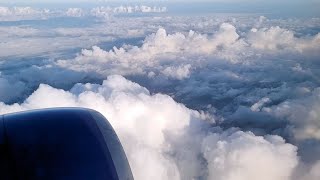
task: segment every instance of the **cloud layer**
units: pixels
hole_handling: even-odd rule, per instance
[[[141,6],[135,5],[137,6],[102,6],[89,9],[85,9],[76,7],[66,8],[68,9],[42,8],[35,8],[27,6],[26,7],[20,6],[22,7],[10,7],[0,6],[0,21],[15,21],[24,20],[43,19],[66,16],[69,17],[78,17],[91,16],[103,18],[107,18],[114,15],[119,14],[145,13],[162,13],[167,12],[167,8],[163,7],[140,5]]]
[[[100,111],[111,123],[116,130],[125,148],[136,179],[265,179],[286,180],[319,179],[320,163],[320,113],[320,72],[319,55],[320,49],[319,18],[305,19],[272,19],[262,16],[246,15],[174,16],[158,13],[151,13],[146,16],[140,16],[144,11],[153,12],[163,11],[163,9],[143,7],[126,7],[117,8],[101,7],[89,10],[74,8],[47,12],[45,19],[39,20],[38,10],[0,9],[1,18],[15,20],[0,24],[0,49],[0,114],[38,108],[67,106],[86,107]],[[28,17],[34,21],[18,21]],[[131,12],[136,14],[127,16]]]
[[[270,136],[260,137],[248,132],[243,132],[237,129],[231,129],[224,131],[211,129],[210,124],[215,122],[213,118],[206,114],[188,109],[184,105],[177,103],[169,96],[160,94],[150,95],[148,90],[120,76],[110,76],[102,85],[92,84],[77,84],[68,92],[53,88],[47,85],[42,85],[21,104],[8,105],[0,104],[1,113],[5,113],[30,109],[50,107],[62,107],[66,106],[85,107],[96,109],[105,115],[118,133],[126,151],[136,179],[191,179],[195,178],[222,179],[254,179],[263,177],[267,179],[271,178],[277,180],[290,179],[293,171],[298,162],[296,147],[286,143],[280,136]],[[258,165],[259,171],[254,170]]]

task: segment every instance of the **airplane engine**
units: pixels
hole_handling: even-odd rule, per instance
[[[133,180],[133,176],[126,156],[121,144],[114,130],[107,120],[99,113],[93,110],[81,108],[54,108],[52,109],[47,109],[30,111],[8,114],[0,116],[0,180],[7,180],[16,179],[21,180],[77,180]]]

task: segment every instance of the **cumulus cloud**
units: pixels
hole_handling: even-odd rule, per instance
[[[318,41],[318,36],[303,38],[298,38],[293,35],[293,32],[277,27],[272,27],[268,29],[252,29],[245,37],[241,38],[236,29],[231,23],[222,23],[217,31],[212,35],[200,34],[190,30],[189,33],[180,33],[168,34],[164,28],[160,28],[157,32],[147,36],[140,47],[132,45],[125,45],[121,47],[113,47],[111,50],[107,51],[97,46],[93,46],[92,49],[83,49],[81,53],[75,59],[59,60],[57,65],[77,71],[83,71],[88,72],[93,71],[102,74],[110,74],[119,73],[124,75],[133,74],[149,74],[149,78],[157,75],[163,75],[175,79],[182,79],[188,77],[192,72],[190,67],[198,67],[204,64],[213,64],[212,59],[222,59],[234,63],[245,63],[252,60],[255,63],[254,59],[263,59],[267,56],[271,58],[284,55],[292,56],[298,56],[311,59],[317,57],[320,47]]]
[[[50,107],[77,106],[96,109],[107,117],[119,135],[129,159],[135,178],[140,179],[191,179],[195,178],[222,179],[256,179],[261,177],[276,179],[289,179],[295,166],[298,162],[295,146],[286,143],[280,136],[271,136],[261,137],[235,129],[223,132],[209,128],[214,119],[202,112],[191,110],[176,102],[170,96],[159,94],[151,95],[147,89],[120,76],[109,76],[102,85],[92,84],[77,84],[70,91],[66,91],[53,88],[47,85],[42,85],[21,104],[6,105],[1,102],[0,107],[1,113],[5,113],[30,109]],[[195,170],[205,168],[201,171],[183,172],[187,169]],[[260,167],[258,173],[256,169],[257,164]],[[192,144],[199,145],[192,148]]]
[[[289,100],[282,103],[274,107],[264,109],[265,111],[270,112],[283,119],[291,121],[294,125],[294,132],[295,138],[299,140],[312,139],[320,139],[320,123],[319,119],[320,115],[320,89],[316,87],[313,91],[310,97],[305,98],[296,100]]]
[[[12,7],[12,8],[0,6],[0,20],[3,21],[7,21],[18,20],[27,19],[40,18],[45,17],[51,14],[50,10],[48,9],[37,9],[30,7]]]
[[[266,49],[270,50],[283,49],[289,46],[295,45],[293,44],[294,38],[294,34],[288,30],[282,29],[279,27],[272,27],[269,29],[262,29],[258,30],[256,29],[252,29],[250,34],[249,35],[249,40],[254,48],[261,49]]]
[[[40,12],[30,7],[15,7],[11,8],[5,7],[0,7],[0,15],[3,16],[13,16],[17,15],[18,16],[34,14],[38,13]]]
[[[91,15],[93,15],[99,17],[107,17],[112,14],[116,13],[162,13],[167,11],[167,8],[165,7],[155,7],[157,6],[152,7],[143,5],[139,6],[127,6],[109,7],[110,6],[104,7],[105,6],[98,7],[91,9]]]
[[[251,44],[251,46],[257,49],[267,50],[274,51],[276,50],[283,51],[287,50],[296,51],[303,53],[310,53],[310,51],[315,50],[319,51],[319,45],[320,39],[319,41],[320,34],[318,34],[314,37],[310,39],[300,39],[295,37],[293,32],[276,26],[277,27],[272,27],[268,29],[264,28],[258,30],[258,29],[253,28],[249,34],[248,36],[248,40]]]
[[[189,77],[190,73],[190,71],[191,65],[189,64],[186,65],[177,67],[169,67],[165,68],[162,72],[163,74],[169,77],[171,77],[175,79],[181,80],[185,78]]]
[[[83,9],[79,8],[68,8],[67,12],[66,10],[66,15],[68,16],[75,17],[79,17],[83,16]]]
[[[236,132],[230,135],[225,131],[222,135],[212,134],[205,138],[203,146],[205,159],[208,159],[209,174],[208,179],[229,180],[261,179],[289,180],[294,169],[298,163],[298,159],[296,155],[296,148],[290,144],[285,144],[283,139],[277,136],[267,136],[265,139],[261,137],[255,137],[252,133]]]
[[[240,40],[238,41],[239,36],[236,32],[235,27],[227,23],[223,23],[218,31],[213,37],[209,37],[191,31],[186,35],[182,33],[168,34],[165,29],[161,28],[155,33],[146,37],[142,46],[140,47],[128,45],[119,48],[115,47],[111,50],[107,51],[103,50],[99,47],[93,46],[91,50],[83,49],[80,55],[73,60],[62,60],[58,61],[58,65],[71,68],[72,70],[81,71],[95,71],[103,73],[106,70],[111,73],[120,72],[127,74],[134,72],[139,73],[146,73],[144,69],[155,67],[155,68],[159,67],[158,64],[165,64],[169,59],[176,58],[179,56],[186,57],[194,55],[205,55],[207,56],[221,49],[241,48],[244,43]],[[164,69],[156,69],[155,71],[160,72],[169,77],[177,79],[181,79],[190,75],[190,65],[186,64],[182,66],[159,66]],[[184,63],[189,61],[194,64],[190,59],[186,58],[178,63]],[[175,59],[172,63],[177,63]],[[109,67],[113,65],[113,69]],[[91,66],[91,63],[96,64]]]
[[[96,7],[91,9],[89,14],[96,17],[105,18],[109,18],[114,15],[117,14],[123,14],[142,13],[162,13],[167,12],[167,8],[165,7],[160,7],[154,6],[152,7],[144,5],[140,5],[142,6],[120,6],[116,7],[104,6]]]

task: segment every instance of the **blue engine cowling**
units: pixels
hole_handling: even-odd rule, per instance
[[[47,109],[30,111],[10,114],[0,116],[0,180],[10,179],[25,180],[110,180],[133,180],[133,176],[125,154],[120,142],[113,128],[101,114],[93,110],[80,108],[56,108],[52,109]]]

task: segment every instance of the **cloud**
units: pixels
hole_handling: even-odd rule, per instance
[[[177,67],[168,67],[163,70],[162,73],[167,76],[175,79],[181,80],[185,78],[188,78],[190,75],[190,71],[191,65],[189,64],[186,65]]]
[[[5,113],[38,108],[72,106],[94,108],[106,116],[118,134],[128,156],[135,178],[140,179],[190,179],[203,177],[221,179],[255,179],[263,177],[277,179],[289,179],[295,166],[298,162],[295,146],[286,143],[280,136],[272,136],[260,137],[248,132],[243,132],[236,129],[223,132],[209,128],[210,124],[215,122],[209,116],[197,111],[191,110],[176,102],[170,96],[159,94],[151,95],[147,89],[120,76],[109,76],[102,85],[92,84],[77,84],[69,91],[53,88],[47,85],[42,85],[21,104],[7,105],[0,103],[0,113]],[[202,171],[185,172],[185,169],[197,170],[202,168]],[[259,165],[259,173],[255,168]]]
[[[157,6],[152,7],[144,5],[140,5],[142,6],[125,6],[111,7],[109,6],[105,7],[103,6],[94,8],[91,10],[91,14],[98,17],[107,17],[112,14],[115,13],[162,13],[167,11],[167,8],[165,7],[155,7]]]
[[[106,6],[96,7],[89,9],[84,8],[72,7],[64,9],[46,8],[37,8],[26,6],[14,7],[10,7],[0,6],[0,21],[10,21],[31,20],[35,20],[52,18],[61,17],[82,17],[89,16],[87,17],[93,16],[101,18],[107,18],[111,17],[116,14],[121,14],[144,13],[163,13],[167,12],[167,7],[162,7],[142,5],[138,6],[124,6]]]
[[[300,179],[302,179],[315,180],[319,178],[320,176],[319,172],[320,168],[320,161],[318,161],[318,162],[314,164],[307,174]]]
[[[254,136],[252,133],[236,132],[230,135],[226,132],[221,135],[213,134],[205,138],[203,146],[205,159],[208,159],[209,174],[208,179],[227,180],[235,180],[256,179],[256,178],[268,180],[268,179],[283,180],[289,180],[294,169],[298,163],[298,159],[296,155],[296,149],[293,145],[284,144],[284,140],[276,136],[269,136],[265,138]]]
[[[281,118],[291,121],[294,125],[294,133],[295,139],[301,140],[310,139],[316,139],[320,140],[320,123],[319,119],[320,115],[320,89],[316,87],[312,92],[311,96],[302,99],[296,100],[289,100],[282,103],[274,107],[263,109],[266,111],[272,113]]]
[[[136,73],[146,73],[144,69],[155,67],[160,67],[156,64],[163,64],[170,59],[179,56],[185,57],[202,54],[207,56],[217,51],[232,48],[241,48],[244,44],[241,40],[237,41],[239,36],[236,32],[235,27],[230,24],[225,23],[221,25],[219,30],[216,35],[209,37],[191,31],[186,35],[181,33],[169,34],[168,35],[165,29],[161,28],[155,33],[146,37],[142,46],[140,47],[128,45],[118,48],[114,46],[112,50],[106,51],[103,50],[99,47],[93,45],[92,50],[84,49],[82,51],[74,60],[59,60],[57,64],[63,67],[67,67],[73,70],[80,71],[96,71],[101,73],[108,68],[108,73],[122,72],[123,74]],[[176,66],[164,66],[157,70],[169,77],[176,79],[181,79],[188,76],[189,74],[190,65],[186,64],[177,68]],[[174,60],[171,62],[175,63],[178,61]],[[96,64],[91,66],[90,63]],[[82,65],[86,63],[86,67]],[[185,63],[185,61],[179,61],[181,62]]]
[[[14,98],[23,96],[24,91],[25,83],[21,82],[10,81],[4,78],[3,77],[2,79],[0,75],[0,98],[3,101],[9,101]]]
[[[80,8],[68,8],[67,12],[66,10],[66,15],[68,16],[75,17],[79,17],[83,16],[83,10]]]
[[[0,6],[0,20],[3,21],[12,21],[26,19],[34,19],[35,17],[38,19],[42,17],[45,17],[50,15],[51,13],[49,9],[37,9],[30,7],[12,7],[12,8]]]
[[[134,74],[149,74],[149,77],[159,76],[163,75],[173,79],[184,79],[192,74],[190,67],[197,67],[205,63],[210,64],[219,63],[211,59],[221,59],[226,62],[239,63],[244,63],[247,61],[257,62],[252,59],[260,59],[271,58],[285,55],[294,57],[295,56],[308,59],[312,59],[316,58],[320,49],[318,41],[318,35],[313,37],[301,38],[294,37],[293,32],[277,27],[272,27],[268,29],[254,29],[241,39],[235,27],[229,23],[222,23],[217,31],[212,35],[200,34],[190,30],[189,33],[180,33],[168,34],[166,30],[161,28],[155,33],[146,37],[143,43],[140,47],[132,45],[125,45],[121,47],[114,47],[108,51],[104,50],[97,46],[93,46],[92,49],[83,49],[81,53],[75,59],[59,60],[57,63],[58,66],[69,68],[76,71],[93,72],[97,72],[104,75],[113,74],[131,75]]]
[[[267,50],[274,51],[276,50],[283,51],[287,50],[296,51],[309,54],[312,53],[309,51],[318,51],[319,49],[320,35],[319,33],[314,37],[311,39],[300,39],[295,37],[293,32],[276,26],[277,27],[272,27],[268,29],[264,28],[258,30],[254,28],[254,29],[251,30],[251,33],[249,33],[248,40],[251,44],[251,46],[257,49]]]
[[[30,7],[15,7],[11,8],[5,7],[0,7],[0,15],[3,16],[17,16],[28,15],[40,13],[38,11]]]
[[[38,108],[60,106],[77,106],[93,108],[103,113],[111,122],[119,134],[127,153],[137,179],[264,179],[262,178],[299,180],[306,179],[319,179],[320,142],[319,137],[319,55],[319,18],[271,19],[254,15],[173,16],[153,13],[144,16],[139,13],[131,16],[126,12],[118,16],[110,16],[106,9],[109,18],[92,17],[89,10],[83,10],[80,18],[65,17],[68,9],[62,9],[54,17],[61,14],[62,24],[54,23],[56,19],[29,21],[22,21],[20,25],[10,22],[0,28],[1,48],[0,75],[0,113]],[[72,9],[69,15],[80,16],[77,9]]]

